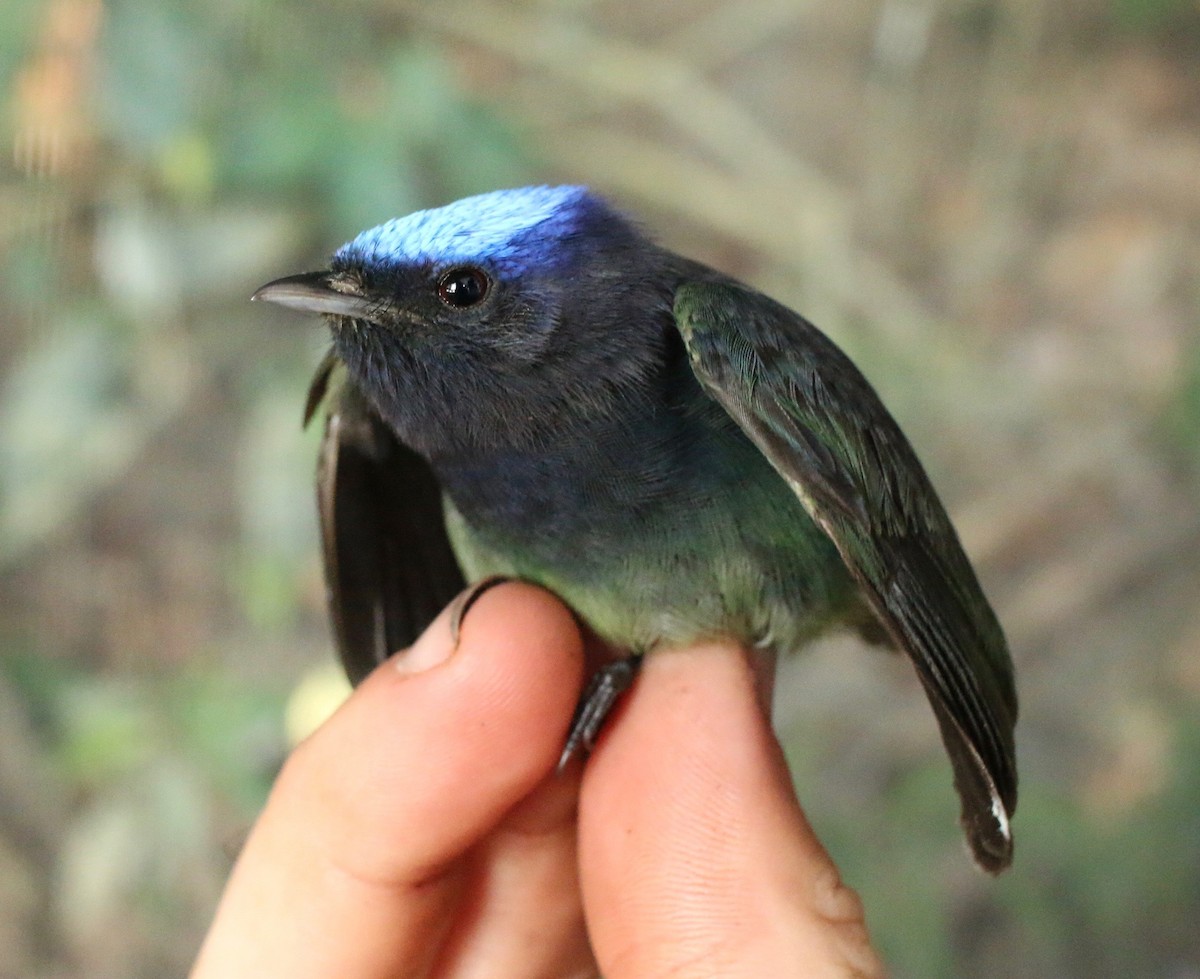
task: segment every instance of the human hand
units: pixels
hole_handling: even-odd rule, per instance
[[[374,671],[333,717],[291,755],[236,865],[192,977],[503,977],[876,976],[884,972],[869,944],[859,898],[846,887],[798,807],[783,757],[756,697],[754,674],[744,653],[733,645],[713,644],[648,656],[637,682],[610,718],[591,759],[560,776],[554,770],[584,675],[584,642],[570,612],[546,591],[510,582],[484,592],[464,619],[456,650],[445,611],[409,651]]]

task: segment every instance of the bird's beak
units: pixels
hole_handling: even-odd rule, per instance
[[[266,301],[288,308],[304,312],[351,317],[361,319],[369,318],[370,311],[378,306],[360,294],[344,291],[347,287],[340,282],[328,270],[294,275],[274,280],[260,287],[251,297],[251,301]]]

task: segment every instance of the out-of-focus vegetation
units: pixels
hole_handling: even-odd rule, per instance
[[[364,226],[470,192],[539,180],[589,182],[641,214],[673,246],[742,276],[805,311],[853,353],[907,427],[947,499],[1012,639],[1022,697],[1017,865],[999,882],[975,874],[961,850],[948,769],[923,697],[906,665],[838,638],[786,667],[777,708],[810,815],[867,904],[873,931],[898,976],[1200,976],[1200,340],[1200,17],[1190,0],[744,2],[282,3],[242,0],[179,7],[142,0],[9,0],[0,37],[1,124],[11,150],[0,167],[0,925],[0,976],[177,976],[191,959],[232,858],[285,751],[284,706],[303,674],[329,659],[310,490],[315,435],[298,429],[305,382],[324,344],[320,331],[247,307],[248,293],[265,279],[312,265]]]

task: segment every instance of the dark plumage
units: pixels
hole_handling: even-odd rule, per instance
[[[343,661],[355,681],[390,653],[407,645],[464,583],[499,574],[536,581],[558,593],[604,638],[637,653],[717,635],[789,652],[838,622],[873,629],[911,657],[938,720],[962,800],[964,828],[978,863],[994,873],[1009,865],[1017,780],[1013,739],[1017,705],[1006,641],[936,494],[909,444],[868,383],[839,349],[802,317],[738,282],[654,245],[623,216],[581,187],[499,191],[409,216],[364,233],[337,252],[329,270],[275,281],[255,297],[327,315],[335,342],[310,395],[309,412],[325,397],[328,414],[319,485],[332,616]]]

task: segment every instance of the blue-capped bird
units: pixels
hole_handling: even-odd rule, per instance
[[[994,873],[1010,865],[1017,778],[1013,737],[1017,706],[1012,667],[1003,633],[940,501],[911,446],[870,385],[842,351],[803,317],[738,281],[656,245],[624,216],[587,188],[567,186],[496,191],[409,215],[364,232],[336,252],[328,269],[279,279],[260,288],[254,298],[326,316],[334,342],[312,385],[306,416],[328,404],[317,484],[331,615],[341,658],[353,682],[410,642],[464,586],[496,575],[533,581],[559,594],[603,639],[634,654],[715,637],[788,653],[839,623],[879,637],[908,654],[927,693],[953,766],[967,839],[977,863]],[[586,695],[567,750],[589,743],[631,670],[618,663]]]

